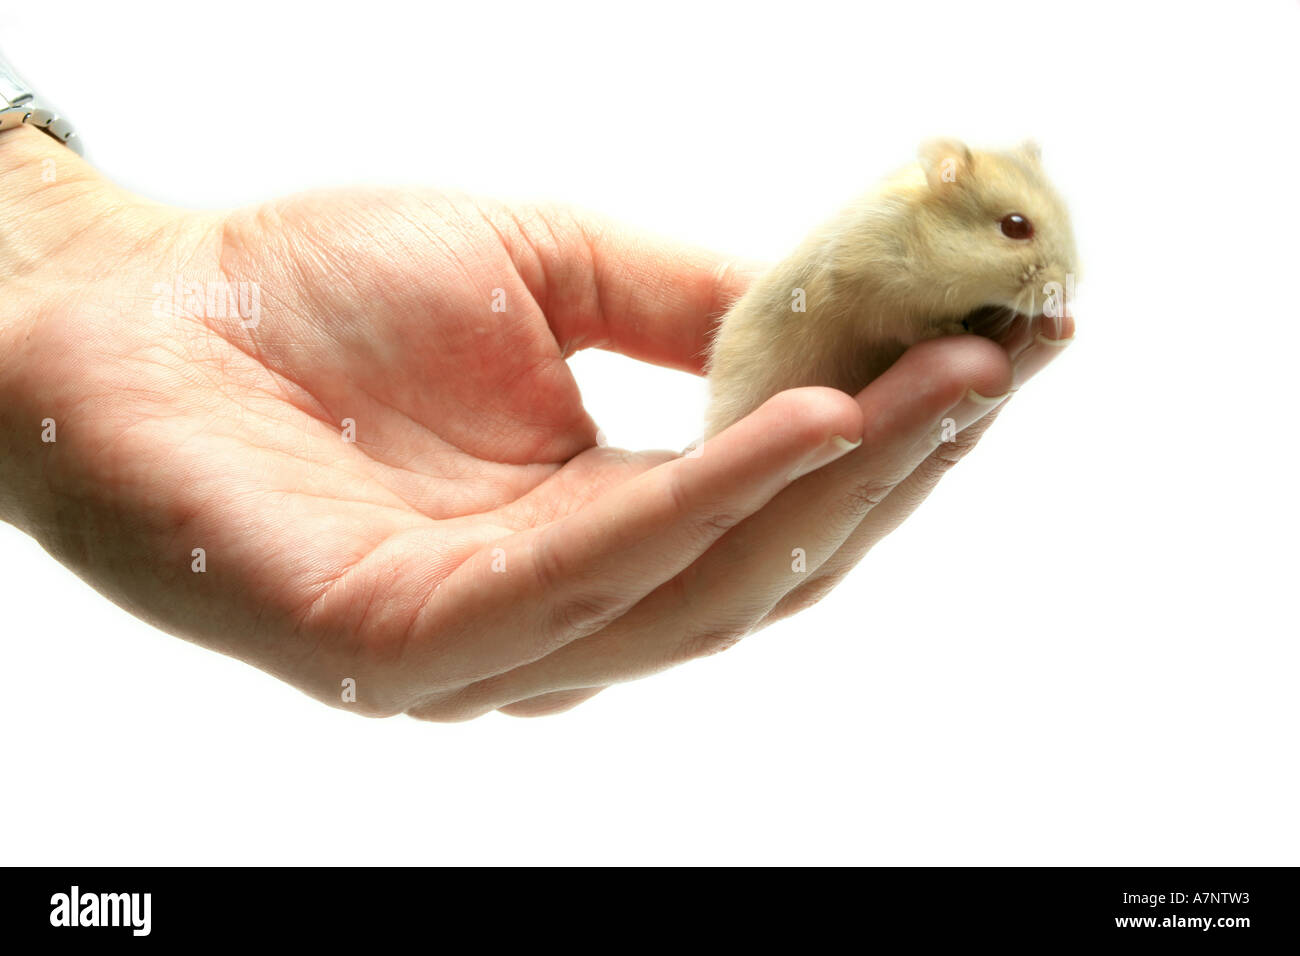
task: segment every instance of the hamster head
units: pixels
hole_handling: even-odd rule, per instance
[[[1042,315],[1051,295],[1062,296],[1077,277],[1075,245],[1067,208],[1044,174],[1036,144],[1027,143],[1007,152],[973,151],[955,140],[937,140],[922,145],[919,157],[925,183],[916,182],[909,249],[909,273],[918,286],[927,286],[937,315],[972,315],[982,322],[1008,323],[1018,315]]]

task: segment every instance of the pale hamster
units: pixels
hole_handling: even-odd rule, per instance
[[[887,178],[807,238],[789,257],[762,275],[724,316],[711,343],[707,365],[711,393],[706,438],[746,415],[779,390],[820,384],[855,393],[888,368],[908,346],[924,339],[995,325],[1042,313],[1046,295],[1062,296],[1077,272],[1075,246],[1066,206],[1044,176],[1037,147],[1031,142],[1005,152],[974,151],[954,140],[937,140],[922,145],[918,161]]]

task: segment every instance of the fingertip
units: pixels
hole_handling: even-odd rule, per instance
[[[753,411],[686,454],[687,458],[701,458],[721,463],[733,483],[740,474],[748,479],[761,474],[768,476],[772,484],[763,486],[773,493],[783,484],[848,453],[861,444],[864,427],[863,409],[851,395],[833,388],[810,385],[778,392]]]
[[[1056,344],[1062,344],[1075,336],[1075,322],[1073,316],[1068,313],[1060,317],[1051,317],[1043,316],[1035,328],[1036,340],[1045,340],[1049,343]]]
[[[734,443],[749,444],[761,437],[768,443],[776,442],[785,445],[820,445],[835,435],[854,443],[861,437],[864,419],[862,409],[854,397],[838,389],[820,386],[808,386],[789,389],[774,394],[755,409],[709,438],[706,444],[730,445]],[[696,458],[702,451],[697,446],[691,453]]]
[[[820,386],[808,386],[786,390],[773,396],[755,414],[766,411],[766,419],[796,435],[803,445],[818,446],[838,437],[850,443],[857,443],[862,437],[864,422],[862,406],[852,396],[838,389]]]
[[[1024,349],[1014,354],[1013,369],[1014,388],[1019,388],[1040,372],[1060,355],[1073,341],[1075,333],[1075,322],[1069,314],[1059,318],[1045,318],[1033,327],[1033,335]]]
[[[970,391],[988,400],[1002,396],[1012,388],[1013,374],[1010,357],[1000,345],[982,336],[969,335],[929,340],[914,345],[885,373],[859,395],[870,407],[877,408],[884,403],[901,403],[909,405],[928,418],[941,413],[967,398]]]

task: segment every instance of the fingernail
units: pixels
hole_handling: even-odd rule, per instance
[[[968,389],[966,399],[980,406],[995,406],[1003,401],[1010,394],[1010,390],[998,396],[988,397],[982,395],[973,389]]]
[[[827,465],[861,446],[862,438],[853,443],[838,435],[834,435],[824,446],[813,453],[793,471],[788,475],[788,481],[793,481],[803,476]]]
[[[1035,335],[1033,344],[1027,348],[1018,356],[1013,364],[1013,388],[1019,388],[1059,355],[1062,350],[1074,341],[1074,336],[1061,339],[1050,338],[1041,333]]]
[[[999,396],[985,396],[969,388],[961,402],[954,406],[941,421],[939,427],[940,441],[952,441],[957,433],[986,415],[1008,398],[1011,393],[1011,389]]]

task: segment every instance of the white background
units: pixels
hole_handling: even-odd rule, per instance
[[[1300,861],[1295,536],[1297,185],[1300,16],[1294,3],[1017,5],[909,3],[683,4],[129,3],[9,4],[0,16],[0,45],[25,75],[79,125],[91,157],[107,174],[156,199],[207,208],[241,204],[311,186],[354,182],[429,183],[495,195],[569,200],[669,235],[750,257],[778,258],[821,217],[939,133],[994,146],[1034,135],[1074,213],[1084,271],[1077,343],[1021,396],[929,502],[819,606],[720,655],[605,694],[561,717],[527,721],[496,715],[461,726],[360,718],[321,706],[259,671],[157,632],[105,601],[12,528],[1,527],[0,860],[38,864],[489,863],[1295,864]],[[595,353],[574,361],[590,407],[615,445],[681,448],[696,435],[705,391],[690,377]]]

